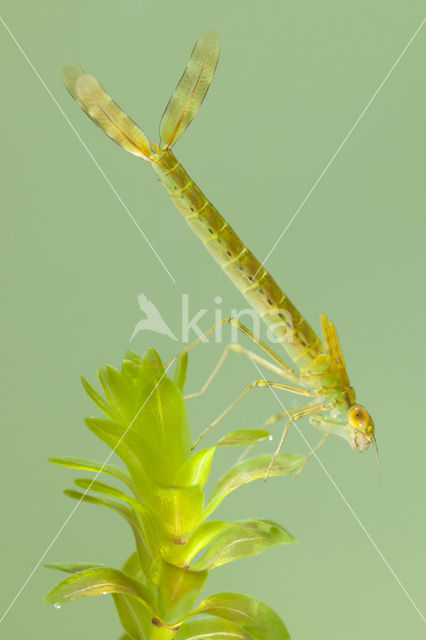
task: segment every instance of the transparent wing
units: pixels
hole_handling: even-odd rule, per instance
[[[151,147],[146,136],[133,121],[121,109],[104,90],[95,78],[85,73],[80,67],[73,65],[65,65],[62,72],[62,79],[67,89],[79,105],[86,113],[107,135],[124,149],[133,154],[148,161],[151,154]]]
[[[184,72],[164,111],[160,125],[160,137],[162,149],[170,146],[176,142],[189,125],[201,106],[212,80],[217,64],[220,52],[220,44],[218,36],[214,30],[207,30],[201,34],[196,43]]]

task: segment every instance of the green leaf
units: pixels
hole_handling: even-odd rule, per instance
[[[175,545],[185,544],[201,517],[204,495],[198,487],[155,487],[154,499],[156,506],[156,510],[167,529]]]
[[[151,626],[152,615],[146,608],[146,607],[133,598],[122,594],[113,594],[114,603],[122,625],[130,635],[126,637],[132,640],[145,640],[149,635],[149,630]],[[122,571],[129,576],[140,581],[144,577],[138,553],[134,551],[128,558],[122,567]]]
[[[243,485],[258,479],[264,479],[270,463],[271,459],[270,455],[266,454],[245,460],[233,466],[220,478],[213,491],[209,499],[203,514],[204,519],[213,512],[224,498],[231,492]],[[305,463],[305,457],[293,454],[279,454],[275,460],[270,472],[270,476],[279,476],[295,472]]]
[[[140,434],[144,437],[155,453],[154,460],[149,455],[144,459],[150,477],[159,484],[168,485],[173,485],[177,470],[189,456],[191,437],[186,409],[180,390],[165,374],[161,360],[155,351],[151,349],[145,355],[141,362],[138,382],[141,386],[141,396],[144,401],[143,407],[134,424]]]
[[[183,392],[186,379],[188,362],[188,352],[185,352],[177,361],[175,366],[174,377],[174,382],[181,392],[182,394]]]
[[[87,478],[78,478],[74,479],[74,483],[80,488],[111,496],[115,498],[123,501],[133,506],[136,502],[134,498],[123,492],[108,484]]]
[[[94,461],[79,458],[67,457],[56,457],[52,458],[49,458],[49,461],[55,464],[69,468],[80,470],[91,471],[98,473],[101,472],[112,476],[122,481],[134,492],[134,487],[129,474],[118,467],[108,464],[104,464]]]
[[[125,351],[125,354],[123,359],[122,368],[122,373],[124,369],[125,368],[133,366],[135,367],[135,371],[140,365],[142,357],[137,353],[129,349]],[[134,375],[136,374],[131,374]]]
[[[219,446],[228,446],[251,445],[255,444],[269,437],[269,432],[263,429],[239,429],[229,433],[220,439],[217,444]]]
[[[215,451],[218,446],[229,446],[252,445],[257,443],[268,437],[269,433],[262,429],[241,429],[230,432],[220,439],[216,445],[202,449],[190,457],[182,466],[179,470],[176,477],[176,484],[179,486],[191,486],[198,485],[201,489],[207,481]]]
[[[58,584],[45,596],[45,604],[57,604],[67,602],[75,599],[108,593],[126,594],[135,598],[152,613],[154,612],[149,591],[139,582],[131,578],[118,570],[107,567],[101,568],[91,569],[73,574]]]
[[[84,389],[89,397],[101,410],[105,414],[109,417],[113,419],[115,418],[114,412],[111,409],[109,405],[105,400],[90,384],[83,376],[80,377]]]
[[[129,384],[129,380],[120,374],[120,372],[110,365],[106,365],[105,368],[98,369],[98,377],[107,400],[112,410],[113,419],[117,420],[122,424],[129,424],[134,417],[135,413],[138,409],[135,402],[135,395],[133,385]]]
[[[122,571],[131,577],[139,580],[143,579],[143,573],[138,553],[134,551],[128,558],[122,567]]]
[[[189,613],[203,586],[208,575],[208,571],[195,571],[179,567],[171,564],[163,560],[161,564],[158,587],[159,605],[159,613],[162,620],[167,624],[172,624],[177,620],[181,619]]]
[[[122,626],[127,632],[132,640],[145,640],[148,636],[149,630],[151,626],[152,612],[143,604],[135,598],[122,594],[114,593],[112,595],[117,612]]]
[[[68,573],[75,573],[86,570],[96,568],[101,568],[106,567],[106,565],[95,563],[69,563],[64,562],[60,563],[45,563],[43,566],[47,568],[59,570]]]
[[[176,640],[251,640],[250,636],[246,634],[243,630],[235,625],[231,622],[213,617],[199,620],[191,620],[184,623],[180,628],[176,635]]]
[[[103,441],[122,459],[129,471],[133,481],[138,490],[141,495],[145,495],[149,484],[149,479],[145,471],[144,456],[147,455],[147,448],[144,444],[143,439],[128,425],[124,425],[118,422],[107,419],[94,417],[86,417],[84,421],[87,427],[99,438]]]
[[[191,568],[197,570],[210,569],[238,559],[258,554],[274,546],[293,543],[297,541],[291,534],[278,524],[270,520],[256,519],[231,523],[216,537],[207,550],[199,560],[193,564]]]
[[[127,467],[129,471],[135,486],[141,495],[145,495],[149,484],[149,480],[145,472],[143,457],[146,453],[146,448],[144,449],[142,440],[133,432],[131,428],[126,431],[127,428],[115,421],[94,417],[86,417],[85,422],[86,426],[100,439],[106,443],[123,461]]]
[[[119,640],[133,640],[131,636],[126,633],[121,636],[120,636]]]
[[[203,448],[190,457],[181,467],[178,471],[176,477],[175,482],[177,486],[197,486],[201,489],[207,481],[216,447],[217,446],[211,446],[213,447]]]
[[[186,410],[180,390],[165,374],[163,365],[157,353],[151,348],[142,359],[131,353],[126,355],[120,372],[108,365],[97,373],[114,419],[92,418],[85,419],[87,426],[100,438],[116,451],[126,465],[140,493],[144,495],[147,487],[152,480],[158,484],[173,485],[177,470],[189,456],[189,449],[191,440]]]
[[[130,635],[133,640],[144,640],[151,625],[152,614],[146,607],[133,597],[121,594],[113,593],[112,595],[122,626]],[[70,573],[75,573],[86,570],[98,568],[109,569],[106,565],[85,563],[56,563],[54,564],[44,564],[45,567],[61,570]],[[135,551],[129,558],[123,567],[123,572],[133,578],[139,579],[143,576],[138,555]]]
[[[284,624],[276,613],[264,603],[246,595],[227,592],[212,595],[208,597],[193,611],[191,615],[203,614],[212,615],[227,620],[240,627],[254,640],[289,640],[290,636]]]
[[[114,498],[122,501],[130,505],[135,513],[140,518],[140,529],[143,533],[144,537],[153,553],[158,552],[159,548],[169,543],[169,533],[165,526],[165,519],[160,515],[144,501],[138,500],[119,490],[107,484],[86,478],[74,479],[75,484],[86,491],[93,491],[102,494],[108,495]],[[197,511],[201,513],[201,508]],[[192,502],[190,508],[194,505]]]
[[[230,524],[225,521],[208,521],[197,526],[189,539],[185,544],[171,545],[162,549],[161,553],[164,559],[172,564],[180,566],[188,567],[195,556],[199,552],[205,547],[225,528]]]
[[[73,490],[64,490],[64,494],[78,501],[85,502],[109,508],[115,511],[125,519],[131,527],[135,540],[142,568],[145,575],[149,576],[153,562],[153,556],[155,552],[149,542],[148,544],[146,530],[141,530],[141,523],[132,509],[116,501],[111,499],[92,496],[88,494],[84,494]]]

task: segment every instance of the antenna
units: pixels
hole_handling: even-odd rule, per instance
[[[377,442],[374,436],[371,436],[371,441],[373,445],[375,450],[376,458],[377,465],[380,482],[382,485],[382,476],[379,458],[379,453],[378,449]]]

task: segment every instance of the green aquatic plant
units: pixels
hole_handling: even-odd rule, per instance
[[[80,490],[66,490],[65,494],[72,498],[113,509],[127,521],[134,535],[135,549],[120,570],[105,565],[85,563],[61,563],[46,565],[71,574],[52,589],[45,598],[46,603],[58,606],[73,599],[103,594],[111,594],[125,634],[119,640],[198,640],[217,637],[223,640],[285,640],[290,637],[285,625],[274,611],[264,603],[242,594],[226,592],[210,595],[197,604],[210,570],[226,563],[260,553],[273,546],[294,543],[295,539],[286,529],[272,520],[254,519],[231,522],[209,518],[224,498],[239,487],[257,479],[263,479],[270,463],[270,455],[259,455],[237,462],[217,481],[210,495],[206,496],[203,489],[209,475],[216,450],[222,447],[255,445],[270,435],[263,429],[239,429],[224,436],[214,445],[192,452],[190,428],[182,394],[186,375],[187,354],[177,360],[173,379],[169,378],[159,355],[151,348],[143,358],[132,352],[126,352],[120,371],[108,365],[97,372],[104,396],[100,394],[83,378],[84,390],[105,416],[86,418],[86,426],[118,455],[128,470],[109,464],[74,458],[51,458],[52,462],[66,467],[95,473],[94,478],[76,478],[75,483]],[[279,453],[274,462],[269,475],[276,476],[294,473],[303,467],[305,456]],[[122,483],[122,489],[97,480],[102,473]]]

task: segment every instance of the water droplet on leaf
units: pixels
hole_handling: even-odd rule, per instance
[[[273,439],[273,438],[272,434],[269,434],[268,439],[270,441],[274,440]]]
[[[61,608],[61,604],[57,603],[56,603],[52,606],[54,606],[54,608],[59,610]]]

